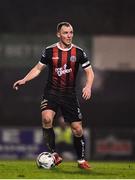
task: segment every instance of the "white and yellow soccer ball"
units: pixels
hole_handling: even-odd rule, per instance
[[[51,153],[47,152],[43,152],[37,156],[36,162],[38,167],[46,169],[50,169],[54,167],[55,166],[55,162],[54,157]]]

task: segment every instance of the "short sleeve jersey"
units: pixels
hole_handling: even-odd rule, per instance
[[[49,68],[49,72],[47,84],[46,89],[47,90],[51,92],[52,91],[68,93],[74,92],[75,90],[75,83],[77,74],[79,67],[79,63],[84,69],[89,67],[91,65],[86,54],[82,49],[77,46],[73,44],[71,46],[69,49],[61,49],[60,45],[59,47],[59,42],[48,47],[44,50],[42,54],[41,59],[39,62],[48,66]]]

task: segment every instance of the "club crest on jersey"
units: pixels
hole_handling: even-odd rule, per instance
[[[71,62],[76,62],[76,56],[71,56],[70,59]]]
[[[55,72],[56,72],[58,76],[62,76],[62,74],[66,74],[72,72],[72,69],[71,68],[67,69],[67,64],[64,64],[64,66],[59,68],[55,68]]]

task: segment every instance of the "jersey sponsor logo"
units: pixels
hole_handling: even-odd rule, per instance
[[[76,62],[76,56],[71,56],[70,59],[71,62]]]
[[[67,68],[67,64],[64,64],[64,66],[59,68],[55,68],[55,72],[56,72],[58,76],[63,76],[61,75],[66,74],[72,72],[72,69],[71,68],[67,69],[65,68]]]

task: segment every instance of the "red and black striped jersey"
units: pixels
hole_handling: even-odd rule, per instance
[[[80,63],[82,67],[82,68],[86,68],[90,66],[91,66],[87,56],[85,52],[80,48],[77,46],[73,44],[72,44],[70,48],[66,49],[62,49],[59,45],[59,42],[48,47],[44,50],[42,54],[41,59],[39,62],[48,66],[49,66],[49,72],[47,84],[46,89],[50,91],[48,92],[59,92],[70,93],[75,91],[75,83],[78,70],[79,66]]]

